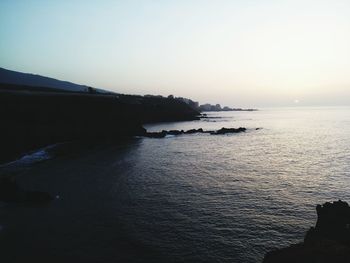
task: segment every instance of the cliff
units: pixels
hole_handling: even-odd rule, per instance
[[[136,96],[129,95],[73,92],[58,90],[48,90],[44,87],[31,87],[19,85],[0,84],[0,106],[1,118],[0,141],[0,163],[13,160],[27,152],[50,144],[67,141],[87,139],[92,140],[120,139],[126,136],[143,135],[145,131],[141,124],[151,122],[178,121],[197,119],[199,112],[192,109],[187,104],[177,100],[165,98]]]
[[[265,256],[263,263],[275,263],[279,262],[290,263],[310,263],[314,262],[321,263],[346,263],[350,262],[350,208],[347,203],[340,200],[332,203],[328,202],[322,205],[317,205],[316,209],[318,218],[315,227],[311,227],[304,237],[304,242],[290,246],[286,248],[278,249],[274,251],[268,252]]]

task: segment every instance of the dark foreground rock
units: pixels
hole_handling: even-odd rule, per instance
[[[168,130],[163,130],[160,132],[147,132],[143,135],[144,137],[153,138],[163,138],[167,135],[174,135],[189,134],[204,133],[208,133],[212,135],[219,135],[231,133],[236,133],[245,132],[246,128],[241,127],[239,128],[221,128],[220,130],[214,131],[205,131],[201,128],[197,129],[191,129],[186,131],[182,130],[174,130],[166,131]]]
[[[304,242],[284,248],[269,252],[265,256],[263,263],[275,263],[279,262],[292,263],[310,263],[314,262],[321,263],[350,263],[350,208],[347,203],[340,200],[332,203],[328,202],[322,205],[317,205],[316,209],[318,218],[315,227],[311,227],[304,238]]]
[[[33,191],[25,190],[20,187],[19,186],[13,178],[6,177],[0,179],[0,201],[11,203],[25,203],[40,204],[49,202],[54,199],[52,197],[49,193],[38,191]]]

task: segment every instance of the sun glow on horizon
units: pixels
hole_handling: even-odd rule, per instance
[[[295,104],[295,96],[310,104],[347,104],[350,97],[350,2],[325,0],[294,1],[290,0],[274,1],[193,1],[184,2],[162,1],[130,1],[124,2],[106,1],[102,3],[79,1],[72,2],[16,1],[5,1],[0,3],[0,51],[1,67],[40,74],[116,91],[121,93],[174,95],[188,97],[204,102],[216,102],[233,106],[287,105]]]

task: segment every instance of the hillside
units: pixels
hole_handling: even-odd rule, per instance
[[[82,92],[88,92],[88,86],[72,83],[67,81],[63,81],[48,77],[32,74],[13,71],[2,68],[0,68],[0,83],[3,83],[17,85],[22,85],[40,87],[44,87],[63,90],[67,91]]]

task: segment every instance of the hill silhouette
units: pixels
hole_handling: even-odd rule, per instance
[[[5,69],[0,67],[0,83],[3,83],[17,85],[22,85],[40,87],[44,87],[58,89],[67,91],[82,92],[87,92],[89,87],[84,85],[81,85],[66,81],[59,80],[52,78],[34,74],[26,73],[19,72]]]

